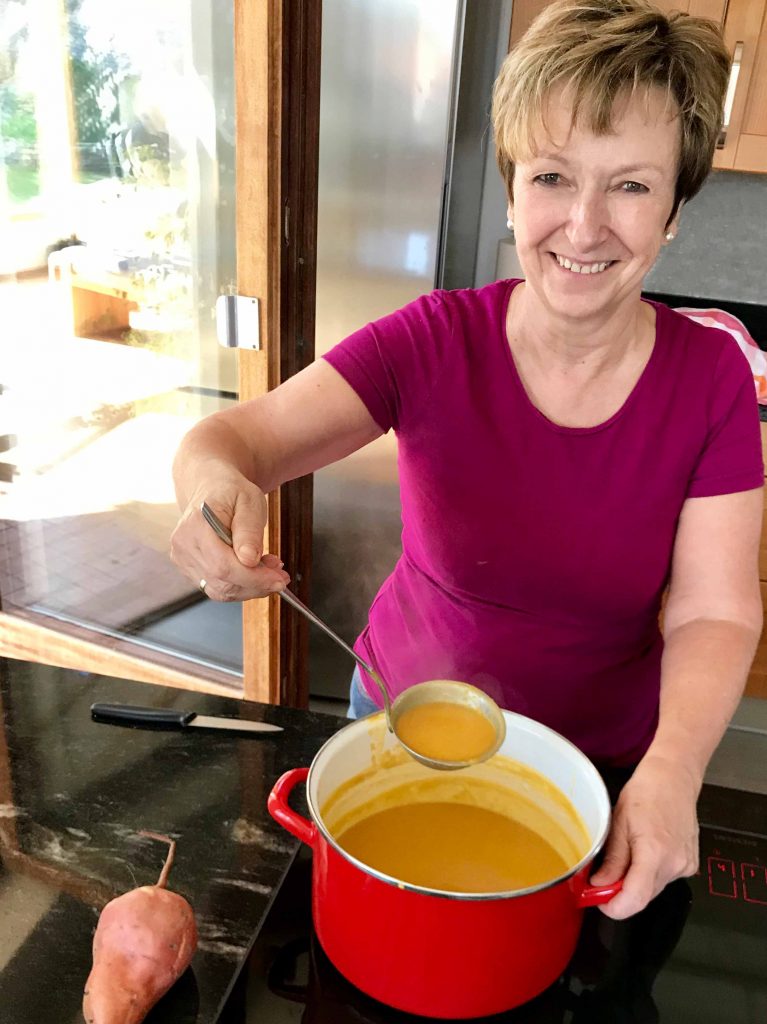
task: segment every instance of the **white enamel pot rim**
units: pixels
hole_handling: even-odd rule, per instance
[[[397,739],[386,729],[383,711],[351,722],[325,742],[313,759],[306,782],[307,805],[313,822],[323,838],[339,855],[363,872],[399,889],[453,900],[478,901],[512,899],[543,891],[566,882],[591,862],[604,845],[611,824],[611,807],[605,784],[592,762],[571,742],[552,729],[520,714],[503,710],[506,721],[506,737],[497,755],[517,760],[533,768],[558,787],[571,802],[583,820],[591,841],[589,849],[574,866],[552,880],[529,888],[487,893],[462,893],[429,888],[408,883],[379,871],[350,855],[337,843],[322,818],[320,807],[336,788],[370,764],[358,766],[345,774],[337,773],[336,779],[322,792],[324,777],[350,749],[360,745],[377,726],[383,734],[386,748],[397,747]],[[555,770],[541,770],[544,763]]]

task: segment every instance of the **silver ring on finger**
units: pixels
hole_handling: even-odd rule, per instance
[[[200,591],[205,595],[206,590],[207,582],[203,577],[199,582],[198,586]]]

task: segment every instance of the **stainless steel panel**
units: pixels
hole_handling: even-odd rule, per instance
[[[467,0],[461,35],[461,49],[455,94],[449,181],[446,197],[440,278],[440,286],[448,289],[474,287],[478,269],[483,266],[480,248],[482,216],[488,193],[494,194],[491,201],[501,214],[491,226],[497,237],[506,229],[505,191],[495,163],[493,137],[490,121],[492,86],[507,49],[511,16],[511,0]]]
[[[325,0],[323,13],[316,340],[318,356],[359,327],[398,308],[434,287],[442,206],[459,0]],[[401,526],[394,437],[385,437],[348,459],[315,475],[313,606],[344,638],[353,639],[363,627],[372,598],[400,554]],[[309,687],[314,695],[345,696],[354,664],[321,635],[312,634]]]

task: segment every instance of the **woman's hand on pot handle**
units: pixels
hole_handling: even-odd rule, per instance
[[[605,885],[624,877],[622,891],[599,909],[612,919],[624,919],[640,911],[674,879],[694,875],[698,867],[698,828],[696,805],[700,786],[694,777],[679,762],[652,755],[643,759],[622,791],[616,805],[602,865],[591,877],[591,885]]]
[[[265,596],[282,590],[291,582],[277,555],[263,554],[263,540],[267,517],[266,497],[258,487],[237,473],[224,480],[218,478],[196,489],[171,537],[171,558],[180,570],[197,586],[205,582],[204,593],[211,599],[222,601],[238,601]],[[202,516],[201,506],[204,500],[219,519],[232,533],[232,548],[220,539]]]

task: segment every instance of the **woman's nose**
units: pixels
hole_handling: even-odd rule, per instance
[[[566,231],[568,238],[574,250],[573,255],[585,256],[597,250],[605,240],[609,232],[607,204],[602,196],[593,194],[580,196],[572,205]]]

